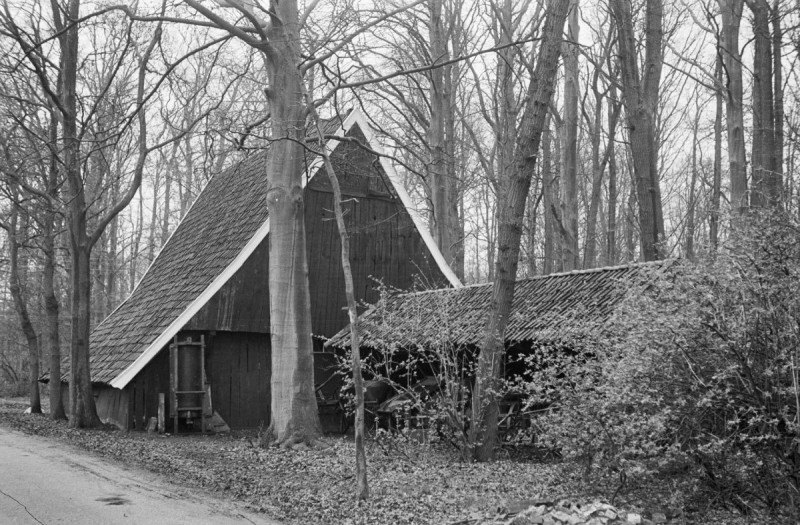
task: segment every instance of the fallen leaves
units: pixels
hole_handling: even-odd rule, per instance
[[[369,478],[371,497],[367,502],[354,501],[354,447],[351,438],[325,437],[327,447],[303,450],[259,449],[253,434],[241,432],[226,436],[164,436],[134,432],[83,430],[69,429],[64,422],[55,422],[40,416],[21,415],[25,405],[0,400],[0,425],[61,440],[111,458],[159,473],[178,485],[202,487],[244,502],[251,508],[286,523],[365,524],[462,524],[588,523],[574,519],[599,518],[600,514],[586,514],[589,503],[576,507],[586,489],[568,475],[565,464],[507,460],[485,464],[463,463],[454,449],[432,445],[409,444],[403,453],[389,454],[373,441],[368,441]],[[545,509],[539,515],[534,514],[536,508]]]

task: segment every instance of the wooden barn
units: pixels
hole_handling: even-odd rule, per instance
[[[266,150],[211,178],[130,296],[95,329],[91,336],[91,370],[100,418],[126,429],[142,429],[158,412],[159,396],[174,390],[175,354],[171,357],[169,346],[175,341],[203,342],[203,359],[196,363],[206,379],[199,386],[215,411],[232,427],[256,427],[268,424],[270,416],[270,351],[268,281],[269,219],[266,206]],[[387,160],[360,147],[358,141],[376,152],[380,149],[361,113],[355,109],[344,118],[326,123],[326,136],[346,137],[357,140],[328,140],[333,162],[347,201],[344,205],[351,236],[352,267],[358,301],[375,301],[374,277],[393,287],[410,290],[418,279],[430,286],[461,286],[434,243]],[[332,192],[320,158],[307,152],[304,186],[312,325],[315,336],[330,337],[347,325],[338,233],[333,215]],[[316,384],[324,381],[326,372],[322,360],[316,370]]]

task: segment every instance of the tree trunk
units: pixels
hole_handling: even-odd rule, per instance
[[[428,145],[430,152],[429,163],[427,167],[428,181],[433,211],[433,236],[447,263],[455,267],[458,259],[457,251],[462,240],[456,238],[459,227],[456,187],[453,179],[454,128],[451,86],[451,66],[435,67],[430,70],[430,120],[428,132]],[[429,28],[431,52],[433,63],[449,61],[450,56],[442,19],[443,0],[430,0],[428,4],[430,11],[430,24]],[[456,269],[458,274],[463,275],[463,266]]]
[[[158,192],[153,192],[152,199],[152,206],[150,216],[150,225],[148,234],[147,253],[147,261],[148,265],[152,263],[156,256],[158,243],[157,238],[157,232],[159,228],[158,212],[159,204],[159,199]],[[161,186],[160,171],[156,169],[154,184],[155,188]]]
[[[56,236],[61,222],[57,211],[59,187],[59,166],[55,151],[58,140],[58,121],[55,111],[51,106],[49,128],[49,140],[53,147],[50,152],[47,180],[47,206],[44,218],[44,228],[42,246],[44,260],[43,265],[42,287],[43,299],[46,314],[45,331],[45,338],[50,367],[49,399],[50,405],[50,417],[54,420],[63,420],[67,418],[61,394],[61,358],[59,326],[59,311],[60,307],[55,287],[56,263],[57,259],[56,246]]]
[[[472,396],[472,424],[469,434],[469,441],[474,450],[474,456],[479,462],[493,459],[496,444],[499,407],[497,395],[499,389],[501,364],[504,354],[505,333],[514,293],[524,212],[549,105],[554,89],[554,81],[558,67],[563,28],[570,0],[556,0],[550,4],[542,32],[543,37],[537,62],[528,89],[528,96],[516,142],[514,164],[499,182],[498,209],[498,257],[489,310],[481,344]]]
[[[633,262],[635,255],[635,218],[636,200],[635,185],[633,180],[631,180],[631,185],[629,189],[626,214],[626,221],[625,244],[626,249],[625,258],[625,262]],[[631,178],[633,178],[633,174],[631,172]]]
[[[775,136],[774,132],[775,118],[773,104],[772,44],[769,25],[770,8],[766,0],[745,0],[753,15],[754,53],[752,96],[753,114],[753,132],[751,160],[752,164],[752,186],[750,198],[751,207],[774,207],[779,204],[782,182],[775,169]]]
[[[542,139],[542,182],[543,204],[544,228],[543,267],[543,274],[547,275],[553,272],[555,256],[554,243],[555,245],[555,231],[554,218],[552,210],[554,205],[554,183],[552,171],[551,134],[549,120],[547,117]]]
[[[105,282],[104,286],[106,292],[105,303],[103,307],[104,314],[100,320],[101,322],[114,309],[117,304],[116,294],[117,282],[117,247],[119,242],[118,238],[119,222],[116,217],[110,225],[108,240],[108,246],[105,255],[106,259],[105,274]]]
[[[608,196],[607,201],[608,205],[607,218],[607,243],[605,264],[610,266],[616,263],[617,257],[617,200],[618,196],[617,185],[617,173],[615,144],[616,126],[612,124],[612,120],[615,124],[620,110],[620,105],[615,101],[616,97],[615,91],[612,87],[612,95],[609,99],[609,165]]]
[[[55,420],[61,420],[66,419],[66,415],[61,394],[61,359],[59,329],[59,302],[55,290],[55,275],[56,263],[55,240],[56,220],[54,211],[48,209],[43,243],[43,253],[44,259],[42,283],[43,289],[43,295],[46,317],[45,340],[50,366],[49,400],[50,404],[50,417]]]
[[[609,117],[609,139],[601,160],[599,149],[602,118],[602,96],[596,90],[595,101],[596,112],[593,136],[592,154],[593,172],[586,231],[586,245],[584,253],[584,268],[592,268],[596,267],[597,239],[596,231],[598,222],[597,218],[600,207],[603,174],[610,158],[613,154],[613,139],[615,132],[616,123],[619,113],[619,105],[608,108],[612,113]]]
[[[74,428],[89,428],[99,426],[100,422],[95,405],[90,376],[89,352],[91,297],[90,251],[86,229],[86,224],[82,214],[72,214],[76,217],[70,217],[71,263],[72,261],[71,279],[72,287],[71,316],[72,332],[71,330],[70,379],[69,389],[70,395],[70,426]]]
[[[596,82],[593,86],[595,103],[594,108],[594,118],[592,123],[591,144],[592,177],[588,212],[586,218],[586,233],[584,245],[584,251],[583,268],[592,268],[596,267],[597,249],[597,217],[600,204],[603,171],[600,158],[600,147],[603,115],[602,106],[602,94],[598,91]]]
[[[9,288],[20,323],[21,328],[27,343],[29,358],[29,392],[31,413],[42,414],[39,385],[38,381],[40,373],[39,340],[30,318],[27,305],[27,301],[21,280],[19,264],[19,243],[17,231],[19,211],[17,202],[12,203],[11,217],[8,231],[9,251]]]
[[[721,197],[722,147],[722,110],[723,100],[722,79],[722,63],[721,56],[718,51],[715,69],[715,75],[717,86],[715,93],[714,149],[714,158],[713,175],[709,224],[709,230],[710,242],[712,249],[717,249],[719,241],[719,229]]]
[[[70,355],[71,359],[70,376],[70,426],[74,428],[94,427],[100,424],[93,397],[89,365],[89,347],[91,300],[91,280],[90,263],[91,247],[87,233],[87,208],[81,171],[80,143],[77,134],[77,102],[76,89],[77,81],[79,0],[70,0],[66,14],[62,54],[63,90],[63,119],[64,169],[67,181],[69,233],[71,249],[71,281],[72,285],[71,316],[72,329]]]
[[[570,0],[568,27],[568,41],[565,45],[564,62],[564,139],[562,169],[562,182],[564,193],[561,218],[562,226],[563,267],[564,271],[571,271],[580,268],[580,261],[578,231],[578,193],[577,166],[579,69],[578,50],[579,31],[578,14],[578,0]]]
[[[537,227],[537,223],[539,212],[539,206],[542,200],[541,177],[534,183],[532,192],[536,197],[529,207],[526,217],[526,228],[527,236],[526,243],[528,252],[527,255],[527,267],[526,276],[529,278],[537,275],[536,253]]]
[[[782,38],[783,34],[781,24],[780,0],[773,0],[771,12],[771,18],[773,27],[772,38],[773,72],[774,118],[774,151],[773,168],[779,189],[783,176],[784,132],[783,128],[784,112],[784,105],[782,65]],[[785,202],[782,195],[780,201]]]
[[[140,188],[139,192],[137,222],[137,226],[134,231],[134,234],[131,241],[131,249],[129,273],[129,293],[132,293],[138,281],[138,261],[140,253],[140,245],[144,228],[144,195]]]
[[[340,238],[342,267],[345,284],[345,291],[350,328],[350,336],[352,364],[352,372],[355,395],[356,412],[354,425],[355,429],[356,467],[356,499],[366,501],[369,496],[364,427],[365,419],[364,396],[364,385],[360,355],[360,343],[358,327],[358,316],[350,258],[350,242],[342,208],[342,195],[337,175],[330,159],[329,152],[321,140],[321,153],[323,157],[325,168],[332,186],[335,217]],[[312,101],[307,93],[306,99],[318,136],[322,138],[322,128]]]
[[[699,123],[701,108],[698,106],[692,133],[692,160],[691,175],[687,208],[685,251],[685,255],[688,260],[694,260],[695,256],[694,242],[695,232],[695,227],[696,187],[698,175],[697,155],[698,147],[698,134],[700,123]]]
[[[734,213],[739,213],[748,207],[743,106],[743,88],[741,54],[739,48],[739,30],[741,22],[744,0],[718,0],[722,19],[722,47],[723,67],[726,73],[726,116],[728,132],[727,138],[728,146],[730,186],[730,198],[731,208]]]
[[[664,229],[658,169],[658,160],[656,138],[656,114],[659,96],[660,75],[663,63],[662,45],[663,35],[662,23],[663,17],[663,0],[647,0],[646,7],[645,51],[644,74],[640,79],[636,47],[632,21],[632,9],[630,0],[611,0],[611,6],[618,33],[619,58],[622,76],[623,96],[628,124],[630,148],[633,161],[639,210],[640,241],[643,258],[648,261],[659,259],[663,256],[661,244],[664,240]]]
[[[271,134],[272,141],[267,164],[268,191],[267,198],[270,220],[269,265],[269,282],[272,359],[270,438],[285,448],[300,443],[312,443],[321,435],[314,385],[313,349],[310,306],[302,182],[306,108],[303,101],[303,82],[298,67],[300,60],[297,4],[295,0],[288,0],[272,4],[277,11],[268,32],[270,47],[266,50],[269,85],[268,96],[272,127]]]

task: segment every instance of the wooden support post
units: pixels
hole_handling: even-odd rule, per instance
[[[162,435],[165,431],[165,393],[159,393],[158,414],[158,433]]]
[[[205,404],[204,401],[207,392],[206,383],[205,360],[205,338],[203,333],[200,337],[200,354],[201,374],[200,376],[203,389],[203,393],[201,396],[200,410],[201,418],[201,433],[206,434]]]

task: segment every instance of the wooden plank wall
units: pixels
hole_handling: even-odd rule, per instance
[[[105,385],[94,385],[93,388],[98,415],[103,423],[116,425],[123,430],[127,430],[130,421],[129,410],[128,391],[118,389]]]
[[[245,263],[234,275],[190,321],[183,329],[187,330],[216,330],[269,333],[268,265],[269,245],[268,239],[259,245]]]
[[[212,406],[232,428],[256,428],[269,423],[270,403],[270,348],[269,335],[239,332],[218,332],[209,338],[206,350],[207,361],[206,368],[211,388]]]
[[[431,286],[447,286],[446,279],[437,266],[404,206],[396,195],[375,157],[355,143],[347,142],[337,148],[332,158],[346,201],[343,205],[347,225],[351,239],[351,263],[357,301],[373,302],[378,299],[376,277],[388,286],[403,289],[412,289],[417,278]],[[327,174],[322,170],[308,184],[305,194],[309,280],[312,302],[312,324],[315,335],[330,337],[348,324],[341,261],[341,247],[333,210],[333,198]],[[365,143],[363,134],[356,128],[350,132],[353,137]]]
[[[125,388],[129,405],[129,417],[128,430],[146,430],[147,420],[151,417],[158,417],[158,393],[169,394],[169,350],[165,347],[145,367]]]
[[[402,289],[413,288],[415,276],[429,286],[446,286],[447,282],[432,258],[408,214],[373,155],[351,142],[341,143],[334,153],[332,160],[341,182],[343,193],[350,200],[345,203],[347,224],[351,234],[351,254],[357,300],[370,302],[377,299],[373,277],[381,279],[386,285]],[[315,335],[330,337],[346,325],[344,286],[340,257],[340,244],[333,212],[333,202],[329,180],[324,170],[319,170],[308,183],[305,194],[305,208],[310,289],[312,304],[312,324]],[[269,334],[268,261],[268,239],[262,243],[234,276],[184,328],[188,330],[223,331],[237,331]],[[355,127],[350,136],[364,142],[364,135]]]

